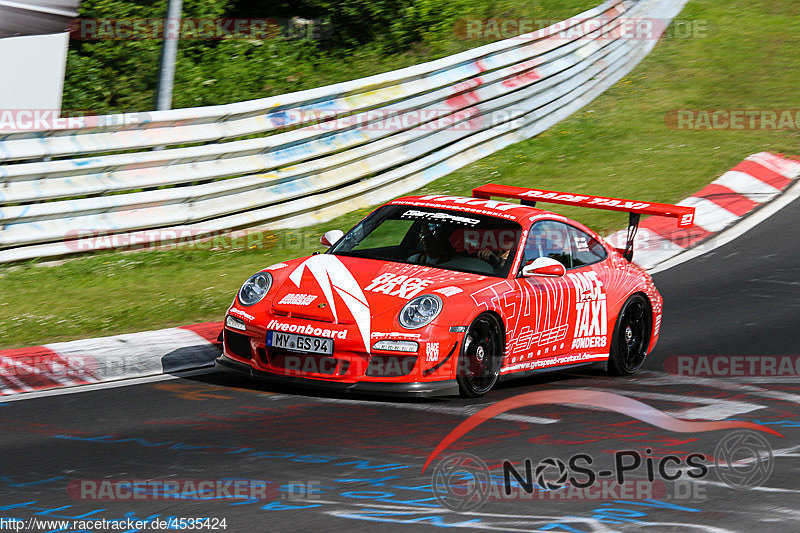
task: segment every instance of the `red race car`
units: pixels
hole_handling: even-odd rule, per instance
[[[694,208],[539,190],[491,184],[474,189],[472,198],[437,195],[399,198],[379,207],[346,234],[334,229],[321,238],[328,251],[270,266],[245,281],[227,312],[223,334],[223,353],[216,361],[219,368],[286,383],[301,383],[352,391],[429,395],[461,394],[472,398],[489,392],[500,376],[584,365],[606,360],[609,373],[623,375],[635,373],[658,341],[663,301],[650,276],[632,262],[633,242],[641,213],[677,218],[679,228],[693,225]],[[630,222],[626,249],[615,249],[586,226],[557,214],[535,208],[536,201],[628,212]],[[497,201],[490,197],[516,198],[520,203]]]

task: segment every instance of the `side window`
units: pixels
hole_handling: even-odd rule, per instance
[[[558,260],[568,269],[573,266],[572,261],[571,247],[568,235],[568,225],[555,221],[542,221],[534,224],[529,232],[525,245],[523,259],[521,266],[525,266],[540,257],[546,257]]]
[[[578,267],[595,263],[607,258],[607,252],[599,241],[588,234],[572,226],[569,226],[569,236],[572,246],[572,250],[573,267]]]

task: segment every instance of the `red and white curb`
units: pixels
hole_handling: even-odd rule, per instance
[[[223,325],[220,321],[151,331],[58,343],[22,349],[0,350],[0,397],[14,394],[159,375],[203,368],[211,365],[221,351],[216,339]],[[674,229],[672,221],[651,217],[641,223],[635,242],[635,261],[648,269],[686,250],[726,228],[760,205],[772,200],[800,176],[800,162],[774,154],[763,152],[751,156],[702,190],[678,204],[696,207],[695,227],[685,230]],[[623,229],[607,239],[615,246],[624,247],[627,235]]]
[[[136,333],[58,343],[28,348],[0,350],[0,397],[19,393],[165,374],[210,366],[220,353],[220,347],[216,340],[222,326],[221,321]]]
[[[642,221],[634,242],[634,262],[645,268],[651,268],[697,245],[730,226],[761,205],[775,198],[800,176],[800,161],[767,152],[762,152],[750,156],[697,193],[677,204],[696,208],[695,226],[688,229],[677,229],[671,219],[651,217]],[[606,238],[613,246],[625,248],[626,230],[621,230]]]

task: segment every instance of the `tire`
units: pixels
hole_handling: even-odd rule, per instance
[[[496,316],[490,313],[481,313],[470,325],[464,337],[461,348],[457,365],[457,380],[462,397],[479,397],[490,391],[498,380],[499,374],[503,359],[505,341],[500,323]]]
[[[652,330],[652,311],[648,301],[642,294],[633,294],[624,304],[618,315],[611,342],[611,349],[608,364],[608,374],[618,376],[631,375],[638,371],[644,362],[650,342]]]

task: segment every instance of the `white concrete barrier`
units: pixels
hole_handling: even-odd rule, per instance
[[[280,96],[220,106],[97,117],[94,123],[54,130],[0,134],[0,263],[116,247],[132,242],[160,243],[170,238],[170,230],[200,236],[231,229],[298,227],[401,195],[506,146],[535,135],[580,109],[634,68],[649,51],[686,0],[610,0],[559,25],[416,66],[348,82]],[[97,234],[122,236],[116,239],[96,239]],[[638,25],[649,25],[652,33],[643,33]]]

